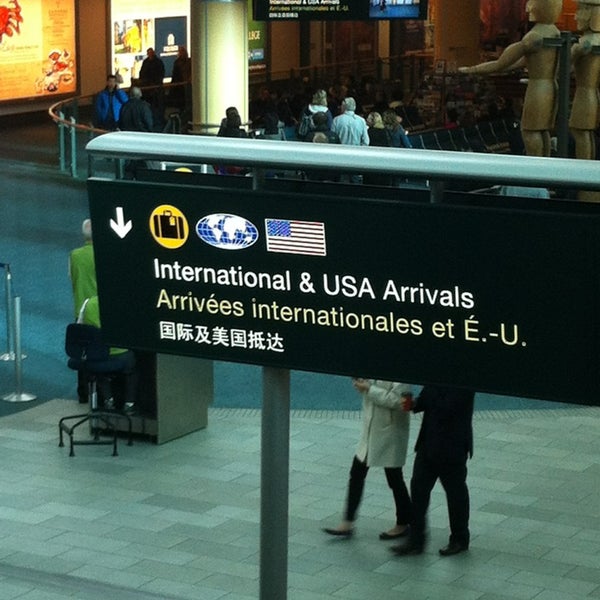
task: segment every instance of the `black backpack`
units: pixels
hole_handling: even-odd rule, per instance
[[[316,129],[313,119],[313,113],[307,108],[303,111],[302,116],[297,128],[297,138],[301,140],[305,140],[308,134]]]

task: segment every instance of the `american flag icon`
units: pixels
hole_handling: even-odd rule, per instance
[[[272,219],[265,219],[267,251],[272,252],[299,254],[318,256],[326,256],[326,250],[325,227],[324,223],[294,220]]]

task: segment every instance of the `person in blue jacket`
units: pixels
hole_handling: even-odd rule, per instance
[[[126,93],[118,87],[116,76],[112,74],[108,74],[106,82],[106,86],[102,91],[97,94],[94,109],[94,126],[101,129],[110,130],[117,130],[121,111],[123,105],[128,102],[128,97]]]

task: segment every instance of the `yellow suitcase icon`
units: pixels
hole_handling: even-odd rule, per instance
[[[183,239],[185,236],[184,226],[182,217],[173,215],[170,210],[165,209],[161,214],[155,214],[153,217],[153,225],[155,236],[159,238],[178,239]]]

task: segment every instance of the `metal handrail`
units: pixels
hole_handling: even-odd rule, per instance
[[[66,117],[63,109],[71,104],[77,112],[79,105],[92,105],[95,94],[64,99],[51,105],[48,110],[48,114],[58,127],[59,167],[62,173],[69,170],[73,178],[78,178],[77,153],[77,134],[85,134],[90,138],[108,133],[108,130],[96,127],[91,122],[85,123],[78,122],[74,117]],[[166,89],[185,86],[187,83],[169,83],[162,86],[145,86],[140,89],[144,91],[160,88]],[[69,148],[67,153],[67,145],[65,141],[65,134],[68,130],[69,134]],[[92,166],[88,160],[88,175],[92,174]],[[69,169],[67,167],[67,154],[70,158]],[[126,90],[129,88],[121,88]]]
[[[556,187],[575,186],[579,189],[600,190],[597,161],[587,160],[488,154],[418,149],[383,148],[336,145],[334,152],[328,144],[312,144],[301,142],[249,139],[234,139],[131,132],[114,132],[95,138],[87,144],[86,149],[92,156],[119,159],[133,159],[201,164],[233,164],[258,168],[307,169],[325,168],[342,172],[399,174],[439,182],[451,180],[468,180],[541,187]]]
[[[74,102],[78,104],[92,104],[96,94],[90,94],[81,96],[68,98],[55,103],[49,107],[48,112],[49,116],[56,124],[61,125],[91,134],[102,134],[107,133],[107,130],[95,127],[91,124],[83,124],[72,121],[64,117],[62,108],[68,104]],[[187,83],[169,83],[161,86],[146,86],[139,88],[143,91],[151,90],[159,88],[164,89],[169,89],[177,87],[184,87]],[[131,88],[120,88],[125,91]]]
[[[92,124],[85,125],[77,122],[73,122],[71,118],[68,119],[64,117],[64,112],[61,110],[64,105],[70,102],[91,99],[93,95],[88,95],[61,101],[49,106],[48,113],[51,119],[58,125],[62,125],[69,128],[73,128],[79,131],[94,134],[100,134],[107,133],[107,131],[100,128],[95,128]]]

